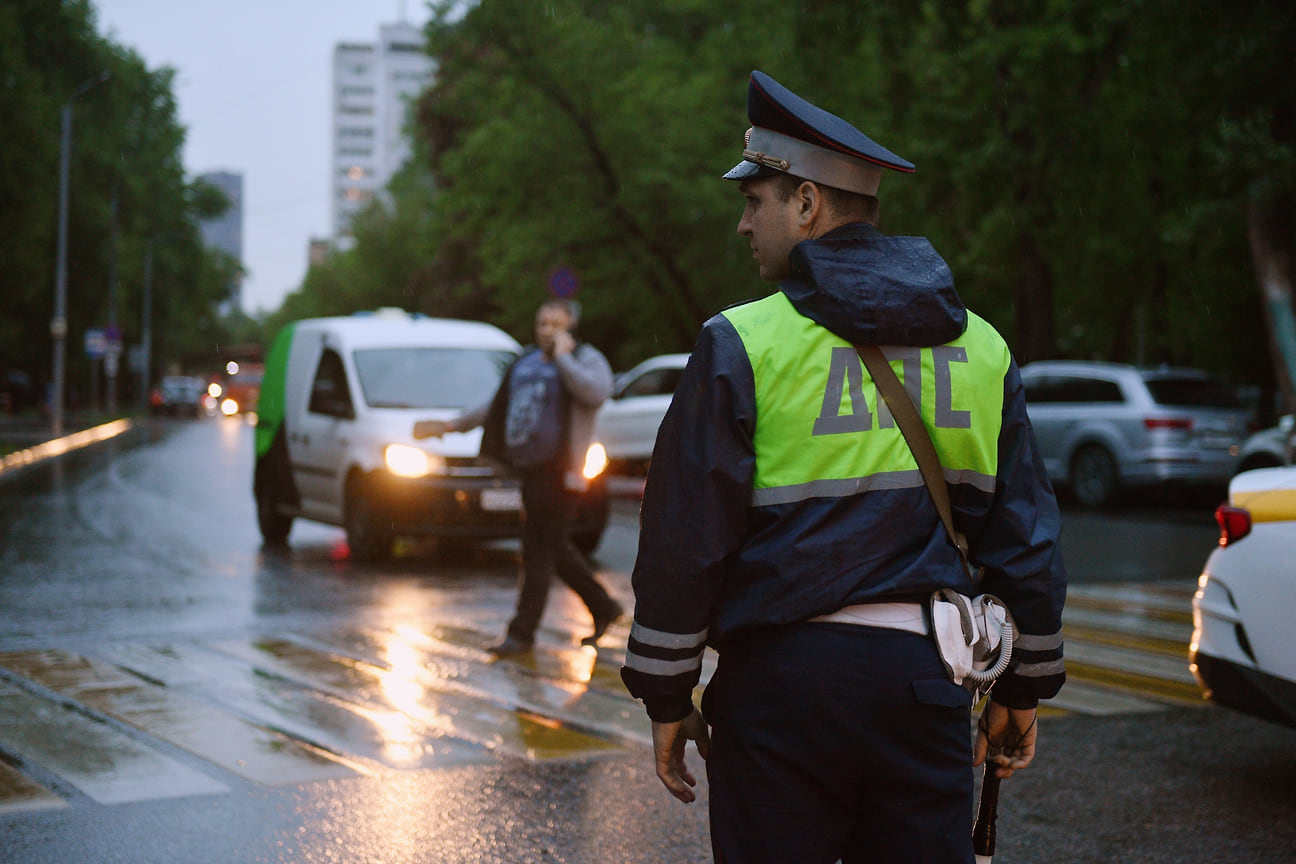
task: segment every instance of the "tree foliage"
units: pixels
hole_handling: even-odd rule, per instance
[[[64,106],[71,103],[67,252],[67,389],[70,405],[89,396],[93,365],[82,349],[86,330],[116,322],[126,346],[140,345],[143,334],[145,263],[151,253],[153,372],[161,373],[171,366],[203,364],[215,344],[228,341],[229,324],[218,311],[238,264],[203,247],[196,222],[229,204],[186,181],[181,156],[185,133],[177,118],[172,69],[149,70],[135,52],[97,36],[92,6],[86,1],[9,0],[0,8],[0,167],[0,369],[22,370],[39,383],[50,380],[53,349],[50,325],[54,310],[61,123]],[[130,397],[137,378],[123,362],[119,372],[121,395]]]
[[[731,185],[716,180],[739,156],[747,71],[759,67],[918,163],[917,175],[886,177],[882,190],[884,230],[930,236],[951,262],[964,298],[1005,333],[1021,361],[1057,356],[1202,365],[1250,383],[1270,381],[1268,356],[1235,347],[1256,344],[1263,330],[1246,247],[1245,205],[1257,186],[1291,189],[1292,134],[1277,118],[1290,115],[1292,11],[1284,4],[1254,2],[1226,10],[1165,0],[1109,1],[1009,0],[749,3],[482,0],[464,13],[458,3],[438,4],[427,32],[438,75],[420,103],[415,137],[429,189],[404,204],[422,209],[419,216],[389,208],[369,214],[371,239],[329,266],[347,285],[358,286],[397,255],[402,241],[377,242],[383,231],[395,231],[418,250],[399,275],[402,305],[435,314],[479,313],[525,337],[533,310],[556,267],[578,273],[588,337],[602,342],[622,367],[656,351],[688,349],[701,321],[724,306],[770,290],[755,280],[744,241],[732,234],[739,207]]]

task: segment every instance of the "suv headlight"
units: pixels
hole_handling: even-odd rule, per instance
[[[392,473],[398,476],[413,478],[423,477],[429,474],[443,472],[445,460],[418,447],[400,444],[386,446],[384,453],[384,460],[387,467]]]
[[[600,475],[607,468],[608,460],[605,449],[600,443],[594,442],[588,447],[582,474],[588,480],[592,480]]]

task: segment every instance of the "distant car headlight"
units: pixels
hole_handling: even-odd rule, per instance
[[[221,402],[220,407],[221,413],[227,416],[232,416],[238,413],[239,409],[238,403],[234,399],[226,398]]]
[[[588,447],[582,474],[588,480],[592,480],[602,474],[609,464],[605,449],[602,444],[595,442]]]
[[[209,385],[207,392],[213,399],[219,398],[223,394],[223,389],[219,383],[214,382]]]
[[[416,478],[435,473],[443,473],[445,464],[442,458],[417,447],[400,444],[386,446],[384,453],[385,464],[392,473],[398,476]]]

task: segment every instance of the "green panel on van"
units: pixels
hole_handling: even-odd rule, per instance
[[[291,322],[277,334],[267,355],[259,400],[255,436],[255,451],[258,458],[264,456],[269,450],[277,433],[283,422],[285,411],[285,386],[289,355],[296,324]]]

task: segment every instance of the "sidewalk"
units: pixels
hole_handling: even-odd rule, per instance
[[[114,418],[98,413],[74,413],[65,416],[64,435],[55,438],[48,421],[35,415],[12,416],[0,414],[0,479],[16,473],[21,469],[101,441],[113,438],[134,428],[136,422],[128,417]]]

